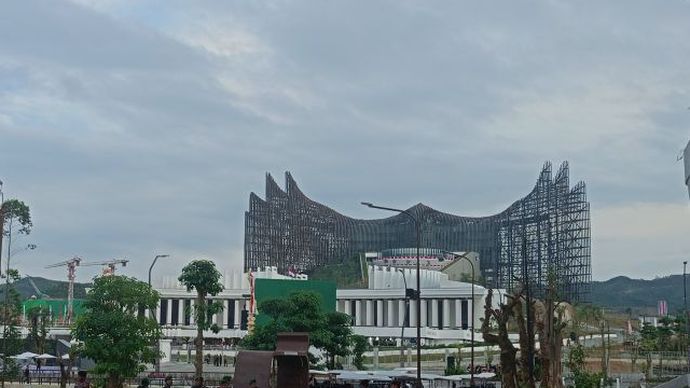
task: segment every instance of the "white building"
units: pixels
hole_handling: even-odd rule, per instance
[[[337,289],[337,311],[343,312],[352,316],[354,333],[369,337],[390,338],[400,338],[403,324],[409,315],[404,333],[406,339],[416,338],[417,311],[417,300],[410,300],[407,306],[405,296],[405,281],[408,288],[416,289],[416,270],[409,268],[398,268],[386,266],[369,266],[368,289]],[[472,284],[448,280],[447,275],[437,271],[421,270],[421,336],[427,344],[456,342],[470,339],[470,329],[480,327],[483,309],[487,290],[483,287],[474,284],[475,297],[474,299],[475,315],[472,322]]]
[[[406,304],[404,281],[411,288],[416,288],[416,272],[410,268],[395,268],[379,266],[369,266],[369,283],[367,289],[340,289],[336,291],[336,310],[351,315],[353,319],[353,332],[372,338],[400,338],[405,316],[409,314],[408,324],[403,332],[406,339],[416,338],[416,301],[411,299],[408,308]],[[445,343],[469,340],[471,327],[480,327],[486,291],[483,287],[475,285],[475,316],[472,322],[471,284],[447,280],[448,276],[438,271],[421,270],[422,338],[428,343]],[[153,313],[163,328],[163,337],[170,339],[196,336],[193,316],[188,312],[194,304],[195,294],[189,291],[174,278],[166,278],[154,284],[161,297],[159,306]],[[224,291],[209,299],[222,301],[224,310],[212,319],[221,328],[217,334],[210,331],[204,334],[207,338],[228,339],[239,339],[247,334],[246,330],[241,330],[242,310],[249,310],[250,287],[248,275],[237,272],[223,274]],[[255,278],[294,280],[306,280],[306,275],[293,278],[278,274],[274,267],[253,273]],[[150,314],[148,310],[140,314]]]

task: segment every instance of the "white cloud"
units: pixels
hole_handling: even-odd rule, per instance
[[[479,215],[502,209],[531,188],[543,160],[570,160],[573,178],[586,180],[593,206],[594,274],[596,278],[623,271],[638,274],[675,271],[675,256],[686,249],[687,226],[674,209],[685,196],[680,165],[672,163],[678,150],[687,142],[690,14],[687,3],[604,2],[577,3],[548,1],[523,4],[396,2],[206,2],[107,0],[75,0],[71,3],[19,1],[3,7],[0,53],[0,176],[14,195],[30,200],[36,219],[36,269],[65,255],[82,254],[100,257],[114,252],[144,259],[160,248],[182,257],[199,253],[236,257],[242,249],[243,217],[249,191],[261,191],[264,171],[292,170],[310,195],[351,215],[374,216],[357,205],[363,197],[403,206],[421,201],[443,210]],[[647,269],[637,252],[667,260]],[[142,259],[131,267],[144,270],[148,264]],[[624,258],[637,264],[621,269]]]
[[[592,210],[593,262],[593,271],[595,279],[605,279],[618,275],[628,275],[633,277],[646,278],[680,273],[682,269],[682,262],[688,259],[690,247],[690,209],[687,204],[655,203],[634,203],[601,208],[595,206]]]

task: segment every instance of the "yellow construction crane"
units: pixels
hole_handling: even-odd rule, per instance
[[[104,267],[102,271],[102,276],[111,276],[115,274],[115,270],[117,265],[121,265],[121,266],[125,267],[129,261],[125,259],[114,259],[110,260],[95,262],[90,262],[81,264],[82,266],[86,266],[103,265]]]
[[[79,266],[82,259],[76,256],[74,258],[58,263],[50,265],[44,268],[52,268],[64,266],[67,266],[68,270],[68,308],[67,315],[66,319],[68,324],[72,324],[73,312],[74,286],[75,277],[76,271],[76,267]]]

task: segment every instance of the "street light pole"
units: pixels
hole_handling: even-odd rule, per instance
[[[369,202],[361,202],[362,205],[372,208],[400,213],[405,215],[414,221],[416,236],[416,315],[416,333],[417,379],[416,383],[418,387],[422,387],[421,372],[421,302],[420,249],[420,227],[419,220],[412,214],[405,210],[379,206],[377,206]]]
[[[404,333],[407,322],[409,322],[409,299],[407,296],[407,284],[404,269],[400,268],[396,268],[396,272],[397,271],[401,272],[404,284],[404,291],[403,293],[405,301],[405,308],[406,308],[405,312],[404,319],[401,325],[401,336],[400,367],[405,367],[404,349]]]
[[[471,318],[471,366],[470,371],[471,377],[470,382],[470,386],[474,388],[474,375],[475,371],[474,358],[474,346],[475,340],[474,333],[475,311],[475,269],[474,264],[470,258],[466,255],[470,252],[466,252],[461,255],[457,254],[453,252],[443,250],[442,252],[452,255],[455,259],[465,259],[470,264],[471,272]]]
[[[683,303],[685,306],[685,339],[687,343],[688,361],[688,370],[690,370],[690,314],[688,314],[688,290],[687,283],[685,279],[686,278],[686,274],[685,270],[688,265],[688,261],[687,260],[683,262]]]
[[[151,280],[152,270],[154,266],[159,258],[165,258],[170,256],[165,254],[163,255],[156,255],[149,269],[148,274],[148,284],[151,289]],[[157,352],[156,356],[155,371],[160,373],[160,337],[156,342]],[[149,311],[150,318],[155,318],[153,311]]]
[[[4,198],[3,183],[0,179],[0,275],[2,271],[2,249],[4,233],[4,220],[5,222],[4,213]]]

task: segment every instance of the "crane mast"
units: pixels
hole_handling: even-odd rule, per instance
[[[74,284],[76,276],[76,267],[79,266],[82,259],[76,256],[69,260],[58,263],[44,267],[47,268],[53,268],[57,267],[66,266],[68,270],[68,303],[66,320],[68,324],[72,324],[73,312],[74,288]]]

